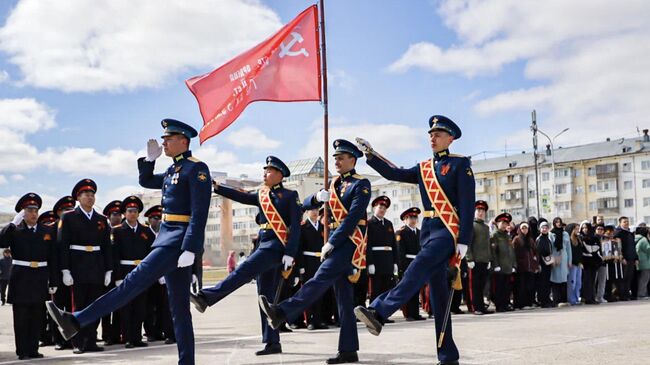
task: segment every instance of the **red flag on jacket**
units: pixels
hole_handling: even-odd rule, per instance
[[[308,8],[268,39],[209,73],[186,80],[186,84],[197,99],[204,124],[199,133],[201,143],[216,135],[233,123],[249,103],[262,100],[271,101],[321,101],[320,63],[317,21],[317,9],[315,5]]]

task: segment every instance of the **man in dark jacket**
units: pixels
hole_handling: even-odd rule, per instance
[[[623,279],[620,297],[621,301],[626,301],[630,299],[630,291],[636,272],[635,268],[638,263],[638,255],[636,251],[636,245],[633,232],[630,232],[629,221],[628,217],[623,216],[618,219],[619,224],[615,232],[614,237],[621,240],[623,259],[622,263],[623,265]]]
[[[8,285],[12,267],[11,249],[5,249],[3,252],[3,256],[0,262],[0,296],[1,304],[5,306],[6,300],[6,290]]]

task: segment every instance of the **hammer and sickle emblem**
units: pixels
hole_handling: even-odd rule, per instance
[[[301,44],[304,40],[300,33],[295,32],[291,32],[293,39],[285,46],[284,42],[281,43],[280,46],[281,49],[279,53],[279,57],[282,58],[286,56],[297,56],[301,54],[308,58],[309,54],[305,48],[301,48],[300,50],[296,51],[291,51],[291,49],[295,44],[297,42]]]

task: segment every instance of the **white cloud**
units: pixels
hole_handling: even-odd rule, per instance
[[[12,195],[10,196],[0,196],[0,212],[9,213],[15,213],[15,206],[18,201],[23,195]],[[47,194],[39,193],[39,195],[42,199],[43,203],[41,208],[40,213],[50,210],[59,198],[52,196]]]
[[[0,185],[3,185],[8,183],[8,179],[3,175],[0,175]]]
[[[381,154],[390,157],[392,154],[409,151],[415,151],[426,147],[427,135],[420,129],[412,128],[402,124],[394,124],[390,123],[382,124],[364,122],[360,123],[343,123],[346,118],[337,118],[335,123],[330,123],[328,130],[329,132],[329,152],[331,156],[333,149],[332,144],[335,139],[345,139],[354,143],[357,136],[368,141]],[[298,158],[306,158],[318,156],[323,156],[323,128],[319,127],[314,129],[307,140],[307,144],[298,152]],[[334,171],[333,159],[330,157],[330,170]],[[358,165],[361,169],[366,165]]]
[[[97,175],[112,176],[123,175],[132,176],[137,175],[137,166],[136,161],[139,156],[135,151],[120,149],[114,149],[110,150],[105,153],[101,153],[92,148],[66,147],[61,149],[47,148],[43,154],[44,164],[51,170],[70,174],[78,176],[85,175]]]
[[[19,67],[23,75],[23,83],[37,87],[86,92],[103,90],[116,91],[159,86],[175,75],[190,68],[198,68],[208,71],[266,38],[282,26],[277,14],[257,0],[199,0],[195,1],[171,0],[162,2],[155,0],[119,0],[107,2],[90,2],[83,0],[56,1],[22,0],[13,8],[0,32],[0,49],[9,55],[9,61]]]
[[[25,180],[25,176],[20,174],[14,174],[10,176],[11,180],[16,181],[23,181]]]
[[[229,143],[237,147],[244,148],[248,148],[256,150],[272,150],[280,146],[280,141],[274,140],[265,135],[261,130],[253,127],[245,127],[231,133],[225,138]]]
[[[221,151],[213,146],[205,146],[197,148],[192,154],[207,164],[211,171],[227,172],[229,176],[235,177],[244,174],[248,175],[251,178],[262,178],[262,173],[263,161],[252,163],[241,162],[236,154],[228,151]]]
[[[357,84],[357,80],[345,71],[341,69],[336,69],[334,70],[328,70],[328,85],[338,87],[346,92],[351,93],[356,88]]]
[[[9,75],[7,71],[5,70],[0,70],[0,84],[9,80]]]
[[[604,138],[603,133],[627,131],[632,132],[639,123],[644,123],[650,110],[647,100],[650,95],[650,48],[641,46],[650,42],[650,7],[646,1],[638,0],[627,1],[616,6],[605,0],[559,1],[532,2],[511,0],[501,1],[496,0],[476,1],[443,1],[438,10],[446,25],[457,34],[460,43],[444,48],[425,42],[414,44],[395,62],[388,67],[390,71],[403,72],[415,67],[438,73],[458,73],[469,77],[498,75],[504,68],[516,62],[523,62],[525,66],[523,76],[536,82],[536,86],[504,91],[496,95],[486,96],[475,104],[475,110],[482,116],[508,112],[525,112],[526,117],[533,108],[544,116],[539,125],[553,130],[553,126],[571,127],[574,131],[561,138],[577,143]],[[585,124],[596,127],[585,129]]]

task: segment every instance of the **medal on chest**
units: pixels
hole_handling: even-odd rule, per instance
[[[341,195],[343,195],[348,187],[349,187],[350,183],[347,181],[343,181],[345,182],[342,182],[340,190]]]

